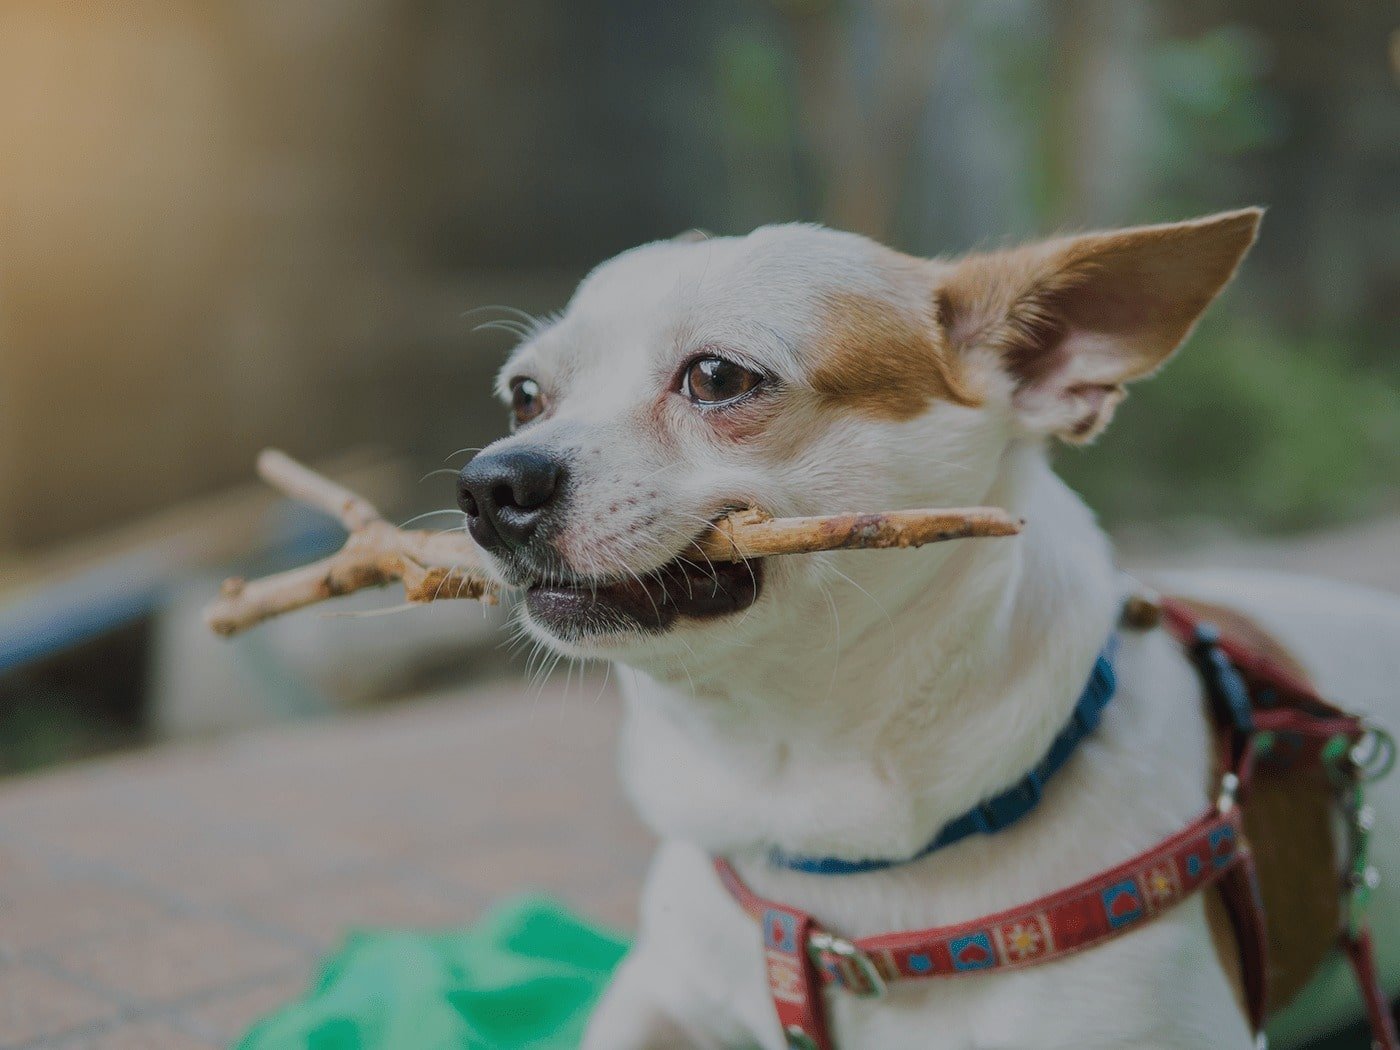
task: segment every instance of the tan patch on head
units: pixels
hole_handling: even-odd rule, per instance
[[[969,406],[981,403],[942,341],[931,301],[926,316],[913,315],[893,304],[872,297],[848,293],[833,293],[825,297],[819,362],[811,376],[812,386],[824,400],[836,406],[877,418],[902,422],[925,412],[933,401],[941,400]]]

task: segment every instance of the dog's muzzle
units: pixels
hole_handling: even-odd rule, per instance
[[[557,457],[535,446],[480,453],[459,473],[457,499],[467,518],[467,529],[479,545],[509,565],[518,582],[526,587],[525,604],[532,621],[563,640],[576,641],[588,636],[633,631],[656,634],[668,630],[680,619],[706,620],[742,611],[757,602],[763,579],[762,560],[714,563],[689,549],[659,567],[642,572],[623,565],[613,572],[584,576],[572,574],[548,542],[563,512],[565,467]]]

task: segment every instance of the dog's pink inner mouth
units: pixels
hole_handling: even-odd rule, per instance
[[[667,630],[680,618],[708,619],[740,612],[755,603],[762,587],[762,560],[713,564],[677,559],[649,573],[603,583],[539,584],[528,588],[525,600],[532,619],[553,633],[567,639],[585,635],[638,630],[655,633]]]

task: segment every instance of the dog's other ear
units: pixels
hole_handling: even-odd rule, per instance
[[[1072,443],[1090,440],[1102,430],[1125,393],[1124,384],[1154,372],[1183,341],[1207,306],[1228,282],[1255,237],[1263,211],[1249,208],[1185,222],[1081,235],[958,260],[940,282],[936,295],[940,323],[951,348],[962,353],[982,346],[995,351],[1015,383],[1014,403],[1021,422],[1032,432],[1057,435]]]
[[[692,243],[704,241],[709,239],[713,236],[709,231],[699,228],[691,228],[676,235],[671,238],[672,242],[685,243]]]

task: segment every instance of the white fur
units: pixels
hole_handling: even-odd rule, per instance
[[[527,624],[542,641],[573,655],[607,655],[620,661],[627,705],[621,773],[638,811],[665,840],[648,879],[638,940],[593,1020],[586,1049],[783,1046],[764,982],[758,932],[712,875],[709,854],[728,855],[755,891],[811,911],[830,930],[852,937],[966,920],[1037,897],[1113,865],[1185,825],[1207,802],[1207,734],[1196,675],[1164,632],[1125,633],[1117,662],[1121,686],[1100,728],[1056,779],[1032,817],[993,837],[976,837],[915,863],[861,876],[815,877],[771,869],[762,859],[771,846],[806,854],[898,857],[916,852],[945,821],[1013,781],[1037,760],[1066,720],[1115,618],[1125,585],[1087,508],[1052,473],[1041,441],[1016,418],[1010,384],[985,360],[976,377],[987,403],[976,409],[938,402],[916,419],[890,423],[824,409],[802,390],[803,354],[819,336],[821,294],[854,289],[904,308],[929,291],[881,275],[885,250],[858,238],[808,227],[776,227],[743,238],[651,245],[619,257],[589,276],[561,319],[526,343],[501,375],[538,378],[552,411],[504,443],[539,444],[568,455],[574,504],[557,549],[578,574],[643,572],[663,563],[723,507],[754,502],[777,514],[989,502],[1027,518],[1021,538],[954,543],[906,552],[829,554],[770,560],[760,602],[737,617],[682,625],[662,636],[616,635],[566,644]],[[1252,1047],[1253,1043],[1213,951],[1199,896],[1135,933],[1062,962],[1015,973],[900,982],[879,1002],[828,993],[835,1036],[842,1050]],[[1399,722],[1394,685],[1400,678],[1400,601],[1320,583],[1222,575],[1172,583],[1253,611],[1290,641],[1333,696]],[[666,386],[688,354],[712,345],[785,377],[784,441],[727,442]],[[1329,973],[1284,1021],[1291,1035],[1323,1029],[1357,1012],[1352,988]],[[1400,802],[1393,781],[1381,797],[1380,864],[1400,870]],[[1377,922],[1400,929],[1400,896],[1381,892]],[[1384,972],[1400,974],[1400,954],[1382,937]]]

